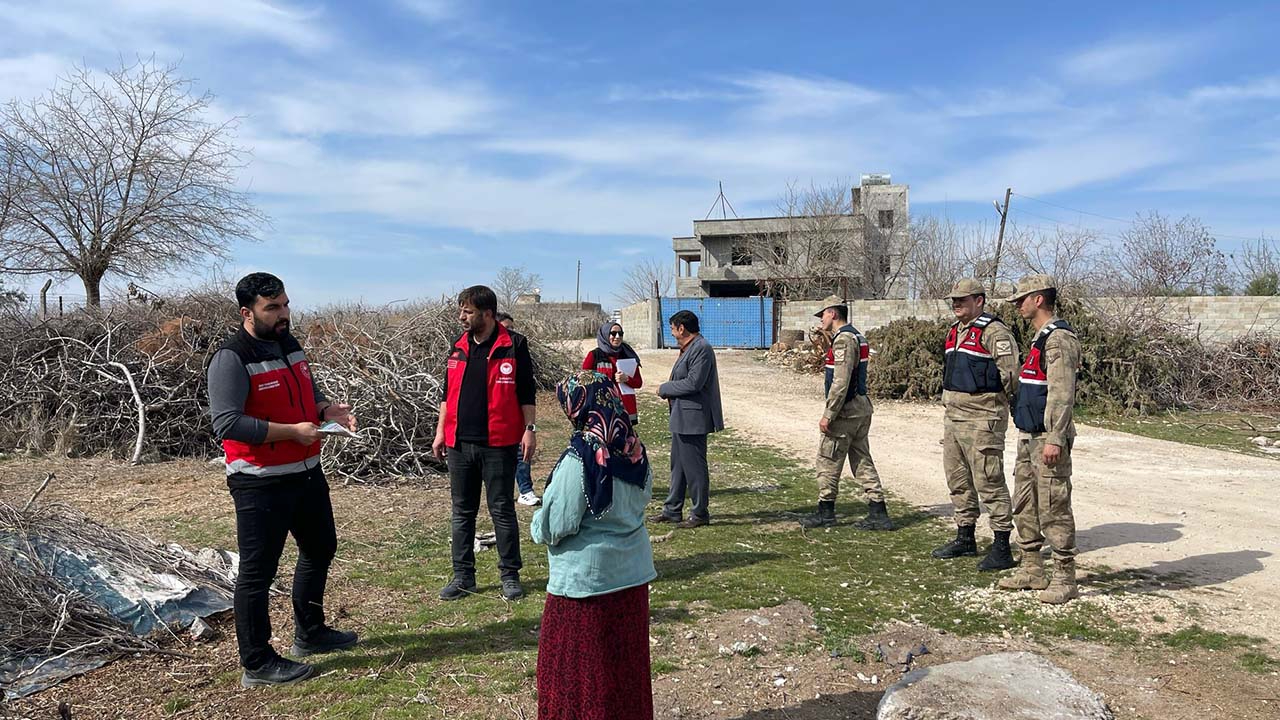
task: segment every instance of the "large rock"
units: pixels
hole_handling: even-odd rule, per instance
[[[1032,653],[1019,652],[987,655],[965,662],[950,663],[911,671],[885,693],[879,705],[877,720],[1113,720],[1113,715],[1099,695],[1077,682],[1065,671],[1043,658]]]

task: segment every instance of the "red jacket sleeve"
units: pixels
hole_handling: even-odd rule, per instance
[[[641,370],[638,365],[634,375],[630,377],[626,384],[633,389],[640,389],[643,385],[643,381],[641,375]]]
[[[589,351],[583,361],[582,366],[582,370],[594,370],[594,365],[593,361],[594,355],[594,351]]]

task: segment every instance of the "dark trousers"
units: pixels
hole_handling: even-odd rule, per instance
[[[673,517],[681,517],[686,496],[693,502],[688,516],[709,520],[708,506],[709,498],[709,474],[707,456],[707,434],[679,434],[673,433],[671,451],[671,475],[670,492],[664,504],[664,514]]]
[[[292,600],[295,622],[295,636],[301,639],[324,625],[323,599],[328,569],[336,551],[336,531],[328,487],[322,470],[318,467],[306,473],[283,479],[276,483],[261,487],[230,489],[236,512],[236,530],[240,563],[233,599],[237,640],[242,666],[256,670],[277,654],[270,644],[269,588],[274,580],[287,536],[292,533],[299,552],[292,585]]]
[[[455,577],[475,578],[474,542],[476,522],[482,487],[495,529],[499,557],[498,566],[503,577],[517,576],[522,566],[518,523],[514,503],[514,486],[517,456],[517,446],[493,447],[459,441],[457,446],[448,448],[447,459],[451,485],[452,512],[451,535],[453,573]]]

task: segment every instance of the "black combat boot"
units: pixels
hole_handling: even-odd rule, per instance
[[[813,528],[834,526],[836,524],[835,507],[835,501],[819,501],[818,505],[817,512],[803,518],[799,522],[802,527],[811,529]]]
[[[981,571],[994,571],[1012,568],[1016,566],[1010,547],[1010,531],[995,531],[993,543],[987,555],[976,567]]]
[[[933,550],[931,556],[941,559],[949,559],[964,556],[976,556],[975,526],[958,526],[955,539]]]
[[[868,508],[868,513],[866,517],[854,523],[855,527],[865,530],[882,531],[890,531],[896,529],[887,512],[887,504],[883,501],[869,503]]]

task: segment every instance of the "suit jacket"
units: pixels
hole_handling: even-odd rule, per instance
[[[669,400],[670,419],[669,426],[672,433],[683,434],[708,434],[725,429],[715,354],[709,342],[700,333],[690,343],[681,354],[673,366],[669,381],[661,384],[658,395]]]

